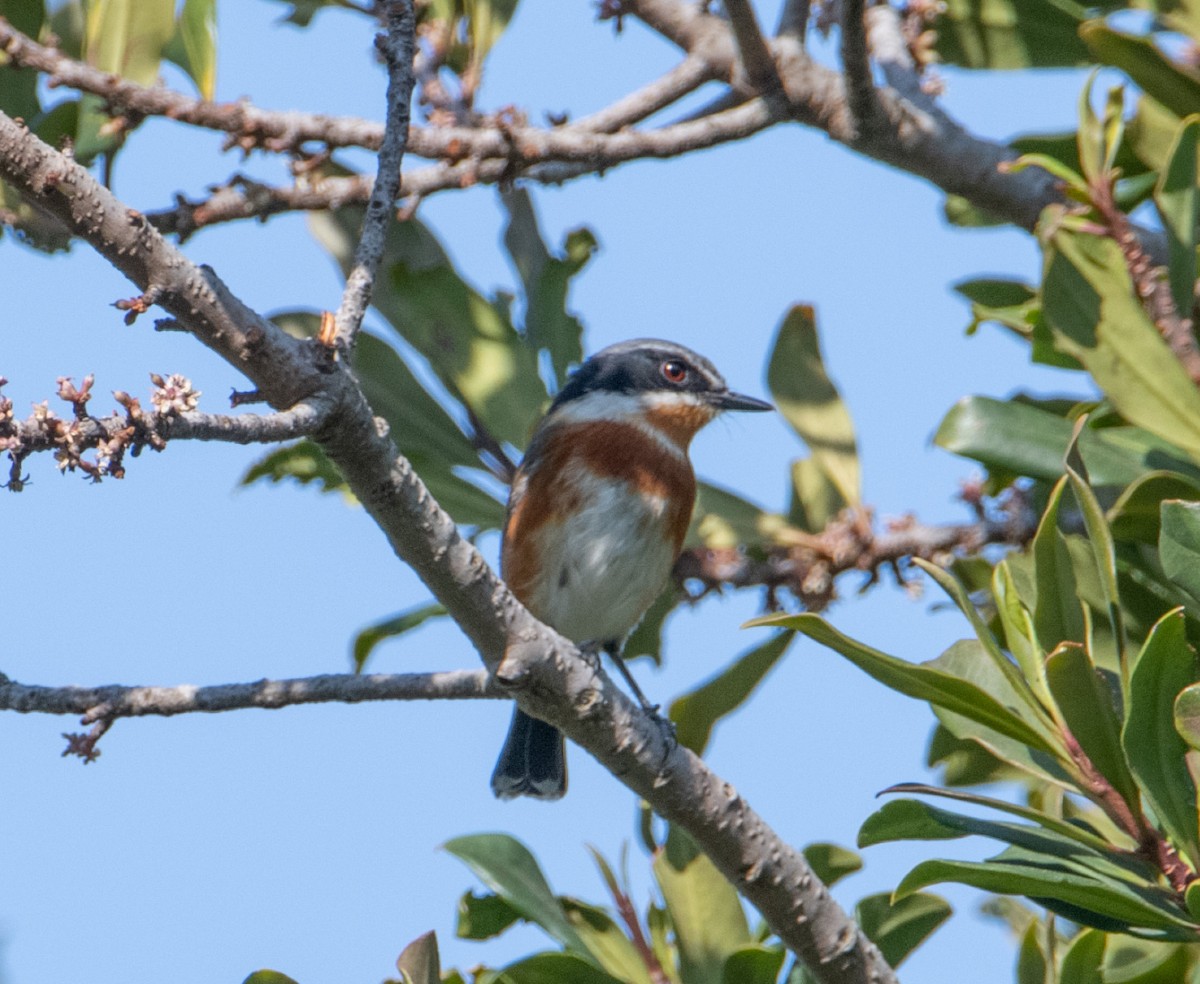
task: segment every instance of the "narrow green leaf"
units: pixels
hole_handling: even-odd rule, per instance
[[[1168,239],[1170,284],[1177,312],[1186,317],[1192,309],[1194,288],[1197,278],[1197,226],[1200,221],[1200,116],[1191,116],[1182,122],[1177,132],[1165,166],[1160,174],[1154,194],[1154,199]]]
[[[798,305],[789,311],[779,329],[773,348],[768,370],[768,385],[777,407],[789,424],[805,442],[846,501],[852,506],[860,502],[860,470],[854,428],[848,411],[825,369],[820,348],[814,311],[810,306]]]
[[[1195,460],[1200,460],[1200,394],[1147,315],[1134,291],[1120,247],[1113,239],[1059,229],[1046,240],[1043,291],[1043,315],[1053,331],[1057,347],[1079,360],[1125,419],[1177,445]]]
[[[1098,70],[1093,70],[1080,95],[1078,110],[1080,120],[1078,135],[1078,154],[1083,174],[1089,184],[1095,184],[1100,180],[1104,170],[1104,153],[1101,124],[1092,107],[1092,91],[1096,75]]]
[[[0,110],[14,118],[20,118],[33,125],[41,110],[37,92],[38,72],[31,68],[16,68],[6,54],[0,53]],[[9,21],[17,30],[36,39],[40,36],[45,17],[44,0],[0,0],[0,16]]]
[[[359,632],[353,641],[352,658],[356,674],[363,672],[365,665],[375,648],[384,640],[398,636],[413,630],[432,618],[441,617],[447,614],[446,610],[440,603],[431,603],[414,607],[371,625]]]
[[[862,857],[855,852],[836,844],[825,842],[819,842],[805,846],[802,852],[817,876],[827,887],[831,887],[839,881],[863,867]]]
[[[901,898],[930,885],[948,882],[956,882],[999,894],[1022,895],[1062,912],[1053,902],[1070,906],[1073,921],[1113,931],[1124,926],[1155,930],[1165,938],[1194,940],[1196,929],[1179,909],[1167,902],[1166,892],[1136,891],[1129,885],[1075,872],[1049,858],[1010,850],[984,863],[942,860],[923,861],[905,877],[895,891],[895,896]]]
[[[1046,984],[1047,960],[1042,944],[1043,924],[1035,918],[1028,925],[1022,934],[1018,955],[1016,972],[1017,984]]]
[[[590,960],[590,953],[569,922],[561,905],[552,893],[534,856],[521,842],[506,834],[479,834],[451,839],[443,845],[446,850],[464,862],[486,886],[506,901],[524,917],[540,926],[552,937],[573,953]]]
[[[1083,432],[1087,422],[1085,418],[1077,422],[1073,439],[1067,450],[1065,466],[1071,487],[1082,514],[1094,566],[1103,592],[1105,608],[1110,624],[1124,678],[1126,659],[1125,633],[1117,575],[1115,547],[1105,515],[1091,487],[1089,477],[1078,449],[1078,436]]]
[[[839,653],[870,675],[893,690],[947,709],[988,726],[1001,733],[1044,751],[1053,752],[1052,747],[1041,734],[1010,709],[1002,705],[988,693],[971,683],[930,665],[912,664],[869,647],[842,634],[818,616],[810,613],[796,615],[771,615],[751,620],[746,626],[775,626],[797,630]]]
[[[1064,954],[1059,976],[1059,984],[1104,984],[1105,978],[1102,969],[1107,939],[1107,935],[1097,930],[1093,929],[1084,931],[1073,940]]]
[[[734,951],[753,943],[738,894],[707,857],[699,851],[684,832],[672,824],[666,848],[658,853],[653,862],[653,871],[664,898],[679,950],[680,977],[689,984],[723,984],[725,962]]]
[[[1064,645],[1051,654],[1046,664],[1048,684],[1065,722],[1082,749],[1095,766],[1132,808],[1137,809],[1138,803],[1137,787],[1127,765],[1121,744],[1121,727],[1110,687],[1095,666],[1082,646]]]
[[[1083,615],[1078,597],[1074,572],[1065,541],[1057,525],[1062,497],[1068,481],[1064,476],[1054,487],[1032,543],[1035,579],[1037,587],[1037,601],[1033,614],[1036,637],[1043,648],[1049,651],[1063,642],[1084,643]]]
[[[856,919],[865,935],[876,944],[890,966],[897,967],[952,914],[952,908],[944,899],[929,893],[916,893],[892,902],[891,893],[884,892],[865,897],[856,904]]]
[[[1085,24],[1079,29],[1080,36],[1098,61],[1122,69],[1145,92],[1181,118],[1200,111],[1200,76],[1170,60],[1156,45],[1150,35],[1135,35],[1112,29],[1099,19]]]
[[[201,97],[210,101],[215,99],[217,42],[217,19],[216,0],[185,0],[173,37],[165,50],[164,55],[179,66],[195,84]]]
[[[1175,701],[1184,689],[1198,680],[1195,654],[1187,643],[1182,610],[1176,608],[1157,623],[1132,664],[1122,742],[1132,771],[1159,821],[1173,842],[1187,856],[1194,868],[1200,861],[1200,817],[1197,810],[1197,788],[1185,761],[1188,746],[1175,727]]]
[[[1045,679],[1044,650],[1038,639],[1032,616],[1017,589],[1011,559],[1005,559],[997,564],[993,572],[992,594],[995,601],[999,620],[1004,632],[1006,644],[1028,685],[1046,706],[1052,706]]]
[[[967,329],[968,333],[973,333],[981,324],[991,322],[1003,326],[1026,340],[1031,339],[1034,320],[1039,317],[1040,301],[1037,291],[1026,283],[1013,280],[988,278],[958,282],[953,289],[971,302],[972,320]]]
[[[1014,815],[1033,822],[1057,834],[1075,841],[1083,846],[1102,853],[1112,849],[1112,845],[1079,825],[1028,806],[963,790],[952,790],[920,783],[901,783],[884,790],[885,794],[912,793],[940,797],[981,806]]]
[[[481,65],[507,27],[517,4],[517,0],[464,0],[472,51],[472,60],[474,64]]]
[[[640,656],[649,656],[658,667],[663,664],[663,633],[666,620],[684,599],[684,595],[674,583],[669,583],[643,616],[631,635],[627,639],[623,649],[622,658],[627,661]]]
[[[431,931],[418,937],[407,945],[397,959],[396,966],[407,984],[441,984],[442,980],[438,947],[435,933]]]
[[[739,708],[750,696],[786,651],[794,636],[792,632],[780,632],[766,642],[738,656],[732,663],[700,685],[672,702],[669,713],[671,721],[676,725],[678,741],[698,755],[702,755],[710,739],[713,727],[723,718]]]
[[[787,953],[782,946],[747,945],[736,950],[725,961],[722,974],[722,984],[773,984],[777,981]]]

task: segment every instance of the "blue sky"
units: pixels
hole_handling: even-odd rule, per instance
[[[72,719],[0,714],[1,969],[5,984],[239,981],[254,968],[273,966],[304,984],[381,980],[406,942],[436,928],[446,965],[497,964],[547,944],[528,928],[483,946],[453,939],[455,901],[474,879],[437,845],[458,834],[508,830],[534,848],[555,890],[599,901],[605,894],[583,845],[613,856],[634,837],[635,799],[577,749],[571,749],[572,792],[560,804],[494,802],[486,784],[510,711],[494,703],[335,706],[117,722],[94,766],[58,757]],[[929,445],[940,418],[961,395],[1064,390],[1079,383],[1028,365],[1026,350],[994,329],[966,338],[967,309],[949,285],[983,273],[1037,277],[1036,245],[1018,231],[963,232],[944,225],[937,191],[851,154],[820,134],[793,127],[681,160],[635,164],[534,195],[549,240],[588,224],[602,245],[570,299],[587,328],[587,350],[641,334],[673,338],[710,356],[736,390],[765,395],[765,358],[776,325],[793,302],[816,305],[826,359],[858,426],[866,501],[884,518],[912,511],[929,522],[966,519],[953,494],[974,469]],[[2,501],[4,673],[28,684],[211,683],[344,671],[352,635],[366,624],[427,597],[366,517],[335,498],[291,488],[236,488],[256,449],[180,443],[130,462],[127,479],[94,487],[56,473],[49,457],[29,462],[32,486]],[[922,765],[931,716],[809,642],[797,643],[745,710],[718,729],[709,759],[790,842],[852,842],[882,787],[928,775]],[[19,412],[54,393],[56,376],[96,373],[99,394],[120,388],[146,396],[149,371],[190,375],[212,413],[245,381],[187,336],[153,333],[147,317],[129,328],[109,305],[134,290],[85,247],[52,259],[2,240],[0,274],[8,315],[0,362]],[[675,50],[633,21],[618,38],[589,5],[524,2],[489,64],[480,104],[584,115],[671,66]],[[381,118],[383,77],[370,58],[371,29],[361,18],[326,13],[309,32],[275,27],[279,3],[222,3],[218,98]],[[204,231],[184,247],[258,310],[337,307],[340,279],[297,215]],[[147,211],[239,171],[280,181],[274,162],[219,154],[221,137],[153,119],[119,159],[114,190]],[[946,106],[975,131],[999,138],[1071,126],[1083,73],[946,74]],[[762,638],[737,626],[759,611],[760,597],[743,592],[672,618],[664,671],[634,665],[645,691],[665,703]],[[784,502],[788,461],[803,452],[780,420],[755,415],[717,424],[698,439],[693,457],[701,474],[778,509]],[[967,631],[961,619],[885,584],[859,599],[851,578],[830,618],[843,630],[907,659],[930,659]],[[981,896],[949,888],[958,914],[908,964],[903,977],[938,984],[1010,981],[1015,952],[1002,930],[973,916]],[[502,215],[492,189],[432,197],[420,211],[477,286],[511,289],[515,278],[499,246]],[[382,672],[476,666],[478,658],[452,626],[438,624],[380,649],[372,667]],[[926,852],[918,845],[870,848],[866,868],[834,893],[845,902],[892,886]],[[979,859],[992,849],[968,839],[938,853]],[[647,865],[635,848],[631,866],[638,889],[648,891]]]

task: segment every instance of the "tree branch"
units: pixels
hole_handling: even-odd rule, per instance
[[[689,55],[676,66],[656,80],[620,99],[600,111],[578,119],[570,125],[576,128],[604,133],[612,133],[641,121],[664,109],[712,79],[712,69],[704,59]]]
[[[349,486],[384,533],[398,557],[414,569],[463,630],[501,686],[511,691],[522,709],[557,726],[665,818],[682,826],[822,984],[894,984],[896,977],[880,953],[832,898],[798,850],[784,842],[731,787],[632,703],[592,661],[526,611],[432,497],[376,419],[344,363],[314,358],[314,348],[296,341],[237,301],[210,272],[206,277],[137,215],[131,213],[84,170],[0,113],[0,176],[48,210],[144,290],[152,283],[165,285],[158,299],[198,336],[249,376],[272,405],[285,407],[309,392],[321,394],[334,409],[314,436],[343,474]]]
[[[271,709],[310,703],[353,703],[371,701],[498,699],[509,696],[492,682],[486,670],[460,670],[444,672],[360,675],[342,674],[206,686],[144,686],[56,687],[19,684],[0,673],[0,711],[70,715],[80,714],[85,725],[127,717],[168,716],[189,713],[214,713],[252,708]]]
[[[841,38],[840,53],[847,94],[848,107],[860,138],[875,129],[878,122],[879,108],[876,90],[871,70],[864,19],[865,9],[863,0],[841,0]]]
[[[765,96],[778,96],[782,91],[782,84],[777,73],[774,61],[761,32],[752,6],[748,0],[725,0],[724,4],[737,46],[741,67],[752,91]]]
[[[394,215],[394,205],[398,197],[401,183],[401,166],[409,132],[410,106],[414,82],[413,68],[415,19],[412,0],[392,0],[386,4],[387,33],[376,36],[376,46],[383,55],[388,71],[387,106],[385,133],[377,159],[377,173],[365,213],[362,230],[335,319],[337,344],[348,351],[352,348],[370,302],[376,274],[383,254],[387,228]]]

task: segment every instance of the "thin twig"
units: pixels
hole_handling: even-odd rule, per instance
[[[574,121],[571,126],[603,133],[612,133],[642,121],[674,103],[713,78],[713,71],[706,59],[693,55],[689,55],[658,79],[631,93],[597,112]]]
[[[415,19],[412,0],[391,0],[386,5],[387,33],[376,36],[376,46],[383,55],[388,71],[387,101],[388,105],[384,138],[378,156],[376,177],[363,221],[363,227],[336,317],[336,341],[339,348],[352,349],[371,299],[375,278],[383,254],[388,224],[392,221],[401,183],[401,166],[409,132],[410,108],[414,79],[413,63]]]
[[[509,696],[493,683],[485,669],[419,673],[387,674],[336,674],[299,678],[218,685],[59,687],[21,684],[0,674],[0,710],[27,713],[81,715],[84,725],[116,718],[222,712],[252,708],[271,709],[310,703],[353,703],[369,701],[499,699]]]

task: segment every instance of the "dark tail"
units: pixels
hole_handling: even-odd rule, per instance
[[[567,785],[564,740],[562,734],[551,725],[525,714],[518,708],[514,708],[514,714],[507,737],[491,779],[492,790],[498,798],[506,799],[524,796],[540,799],[557,799],[565,794]]]

